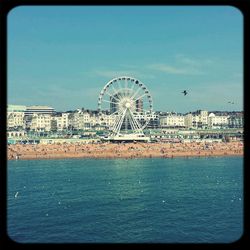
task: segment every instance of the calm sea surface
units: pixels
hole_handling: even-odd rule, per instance
[[[211,158],[136,159],[88,159],[28,160],[8,161],[8,186],[7,213],[8,235],[17,242],[61,243],[131,243],[136,242],[147,243],[228,243],[239,239],[243,232],[243,157],[213,157]]]

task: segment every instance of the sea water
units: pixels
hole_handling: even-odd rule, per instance
[[[16,160],[8,161],[7,172],[7,224],[8,236],[14,241],[26,243],[145,243],[229,243],[237,240],[242,236],[243,230],[243,157],[211,157],[207,158],[181,158],[165,159],[159,158],[137,159],[77,159],[43,160]]]

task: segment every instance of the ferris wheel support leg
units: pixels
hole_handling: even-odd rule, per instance
[[[125,111],[124,111],[122,116],[120,120],[118,125],[117,134],[119,134],[121,129],[122,124],[124,120],[125,115],[127,111],[125,108]]]

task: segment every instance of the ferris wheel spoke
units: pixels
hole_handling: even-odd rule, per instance
[[[127,97],[128,95],[128,81],[126,77],[125,82],[125,91]]]
[[[131,92],[133,92],[135,85],[134,83],[131,88]]]
[[[137,131],[136,130],[135,126],[131,117],[131,115],[129,115],[129,119],[131,127],[133,131]]]
[[[114,99],[118,101],[119,103],[120,99],[118,99],[112,95],[108,92],[106,90],[106,94],[110,96],[110,98],[111,96],[113,100]]]
[[[111,86],[114,92],[116,93],[117,92],[112,83]]]
[[[131,117],[135,125],[135,127],[139,130],[137,131],[141,131],[142,126],[139,121],[138,122],[131,111],[130,110],[131,116]]]
[[[133,117],[136,124],[139,130],[140,129],[142,128],[142,124],[134,117]]]
[[[118,104],[118,102],[114,102],[106,100],[103,99],[103,103],[104,102],[115,104]]]
[[[116,128],[118,123],[119,117],[116,117],[113,125],[111,129],[112,131],[116,133]]]
[[[141,99],[142,98],[147,95],[146,93],[140,96],[136,99],[134,100],[133,98],[133,102],[137,102],[136,101]]]
[[[120,120],[122,117],[123,113],[121,112],[120,111],[116,117],[115,116],[113,127],[112,125],[112,130],[116,132],[117,132],[118,125],[120,121]]]
[[[133,99],[137,96],[137,93],[138,95],[141,90],[139,87],[136,91],[130,98]]]
[[[128,91],[129,97],[130,99],[132,95],[134,90],[134,85],[133,82],[131,86],[130,84]]]
[[[110,127],[112,127],[111,130],[114,131],[115,131],[115,129],[118,123],[120,118],[121,118],[122,114],[122,112],[118,112],[117,115],[110,116],[114,118],[113,125]]]
[[[121,127],[125,118],[126,112],[127,114],[127,109],[125,109],[123,115],[122,119],[120,120],[119,131],[120,133]]]
[[[120,80],[117,81],[117,86],[120,92],[118,93],[120,93],[122,98],[124,97],[123,90],[124,90],[122,85],[121,84]]]
[[[125,87],[123,90],[122,88],[122,92],[123,98],[126,97],[127,97],[126,91]]]
[[[126,133],[128,133],[128,129],[129,119],[129,114],[130,113],[126,112],[125,119],[125,129]]]
[[[123,109],[119,110],[119,111],[117,115],[117,119],[121,118],[118,116],[122,116],[124,112],[124,109]]]
[[[117,126],[118,122],[122,116],[124,111],[125,110],[119,110],[114,113],[118,112],[117,113],[117,115],[115,115],[114,127],[113,125],[114,128]]]
[[[123,98],[126,97],[127,97],[126,90],[124,87],[122,90],[122,94]]]
[[[119,96],[119,99],[123,98],[122,97],[119,92],[119,91],[118,91],[114,88],[113,84],[111,85],[115,95]],[[119,88],[117,89],[119,90]]]
[[[123,89],[118,86],[117,87],[118,90],[116,92],[117,95],[119,95],[119,99],[122,99],[124,97],[123,93]]]
[[[107,94],[118,101],[119,101],[121,100],[113,95],[115,94],[108,92],[110,91],[106,91]]]
[[[117,134],[119,134],[121,128],[124,118],[124,117],[126,113],[126,109],[125,109],[117,124],[116,129],[115,129]]]
[[[131,119],[131,124],[133,125],[133,129],[135,132],[139,132],[140,128],[138,127],[132,114],[130,115]]]
[[[119,96],[119,99],[123,98],[122,97],[119,91],[120,89],[117,83],[117,87],[116,85],[117,89],[113,86],[115,85],[113,84],[111,85],[115,95]]]
[[[132,84],[132,88],[131,86],[130,90],[132,94],[134,89],[135,84]]]
[[[118,110],[113,113],[109,115],[111,116],[116,116],[119,112],[119,110]]]

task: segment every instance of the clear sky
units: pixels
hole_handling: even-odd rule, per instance
[[[132,76],[143,82],[148,88],[152,96],[154,110],[169,111],[174,111],[183,113],[199,109],[208,110],[243,110],[243,15],[238,9],[228,6],[76,6],[23,6],[14,8],[8,15],[8,104],[31,105],[47,105],[53,107],[58,111],[72,110],[83,107],[87,109],[97,109],[97,100],[100,92],[106,83],[115,77],[122,75]],[[185,96],[181,93],[185,88],[189,93]],[[228,104],[229,100],[235,104]]]

